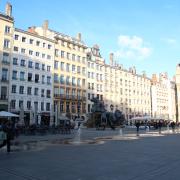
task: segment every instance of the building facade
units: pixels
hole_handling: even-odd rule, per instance
[[[27,124],[31,123],[58,124],[58,118],[61,116],[67,116],[72,119],[79,117],[86,119],[89,112],[91,112],[92,104],[90,100],[95,96],[104,102],[105,106],[108,111],[112,110],[110,106],[121,110],[127,119],[137,116],[150,115],[148,116],[158,117],[162,116],[166,118],[178,121],[180,104],[180,64],[176,69],[176,76],[175,81],[170,81],[166,74],[161,73],[159,77],[154,75],[151,79],[147,77],[145,72],[137,75],[135,66],[126,70],[122,65],[115,62],[113,52],[109,57],[109,64],[105,63],[105,59],[101,56],[99,46],[88,47],[82,40],[80,32],[75,38],[50,29],[47,19],[41,27],[32,26],[26,31],[14,27],[14,19],[12,16],[12,6],[7,2],[5,14],[0,13],[0,110],[6,110],[20,114]]]
[[[8,2],[6,6],[5,14],[1,13],[0,14],[0,111],[3,110],[8,110],[9,98],[9,87],[11,66],[10,61],[11,63],[11,58],[13,45],[13,41],[14,25],[14,19],[12,16],[12,7]]]
[[[156,118],[160,118],[167,119],[175,121],[176,120],[176,116],[175,97],[175,83],[169,80],[167,73],[160,73],[158,77],[155,73],[152,77],[151,94],[152,92],[152,116]]]
[[[77,117],[82,117],[80,118],[85,119],[86,115],[86,50],[87,48],[81,38],[81,34],[79,32],[76,38],[73,38],[64,34],[48,29],[47,21],[45,21],[43,27],[39,27],[35,28],[36,33],[40,35],[45,37],[50,38],[55,41],[54,58],[54,71],[52,71],[54,78],[54,105],[55,113],[57,117],[62,116],[66,116],[73,119]],[[56,121],[57,124],[57,118]]]
[[[135,67],[131,68],[128,70],[124,69],[122,65],[117,64],[114,60],[113,54],[111,52],[110,57],[110,63],[108,66],[106,63],[105,67],[104,98],[105,104],[107,109],[110,110],[110,106],[113,105],[115,111],[116,108],[122,111],[126,118],[126,119],[130,119],[132,117],[138,116],[151,115],[151,94],[150,90],[151,86],[151,81],[145,74],[139,75],[136,72],[136,71]]]
[[[87,80],[87,105],[86,109],[87,113],[89,113],[91,112],[92,104],[93,104],[91,101],[92,98],[97,98],[102,101],[105,99],[103,99],[104,85],[104,75],[105,61],[102,57],[100,53],[100,50],[98,45],[94,45],[93,47],[88,49],[87,52],[87,78],[86,76]]]

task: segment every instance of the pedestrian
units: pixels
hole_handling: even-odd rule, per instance
[[[172,131],[175,132],[175,122],[173,122],[175,121],[171,122]]]
[[[158,125],[159,130],[159,134],[161,134],[162,123],[161,120],[159,120]]]
[[[6,145],[6,138],[7,140],[6,134],[3,130],[1,126],[0,129],[0,148],[1,148]]]
[[[11,140],[15,139],[14,138],[13,130],[12,125],[10,122],[8,122],[5,127],[4,131],[6,132],[6,138],[7,152],[9,153],[11,150]]]
[[[78,122],[78,130],[80,128],[81,122]]]
[[[136,120],[135,125],[137,129],[136,128],[137,132],[137,135],[139,135],[139,131],[140,123],[141,122],[137,121]]]

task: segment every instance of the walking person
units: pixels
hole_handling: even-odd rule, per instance
[[[162,123],[160,119],[158,123],[159,134],[161,134]]]
[[[135,125],[137,129],[136,128],[137,134],[138,137],[139,135],[139,131],[140,123],[141,122],[137,121],[136,120]]]

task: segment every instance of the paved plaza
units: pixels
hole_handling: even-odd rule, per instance
[[[119,130],[114,131],[110,130],[102,131],[97,131],[93,129],[82,129],[80,136],[80,143],[76,142],[77,131],[75,131],[69,135],[56,135],[34,136],[21,136],[16,140],[17,146],[12,147],[13,151],[9,154],[6,153],[5,148],[0,149],[0,180],[83,180],[161,180],[180,180],[180,175],[179,167],[180,165],[180,133],[170,133],[162,130],[162,135],[155,131],[146,132],[142,130],[137,137],[135,130],[124,130],[123,135],[119,135]]]

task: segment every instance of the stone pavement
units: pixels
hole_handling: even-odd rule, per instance
[[[158,136],[157,132],[153,132],[149,134],[142,131],[138,139],[113,139],[108,138],[112,136],[118,137],[118,131],[102,131],[88,130],[82,129],[82,139],[91,139],[97,137],[108,137],[102,144],[86,144],[86,143],[77,145],[67,144],[49,144],[39,149],[35,147],[34,150],[26,151],[14,151],[8,155],[5,151],[0,151],[0,180],[21,180],[25,179],[30,180],[171,180],[180,180],[180,174],[179,168],[180,164],[180,134],[163,134],[162,136]],[[70,135],[48,135],[41,137],[34,137],[39,145],[41,141],[49,140],[50,141],[56,138],[64,138],[63,136],[67,139],[75,137],[76,132]],[[24,142],[33,141],[32,137],[20,137],[19,140]],[[126,132],[127,136],[135,136],[135,133],[131,130]]]

